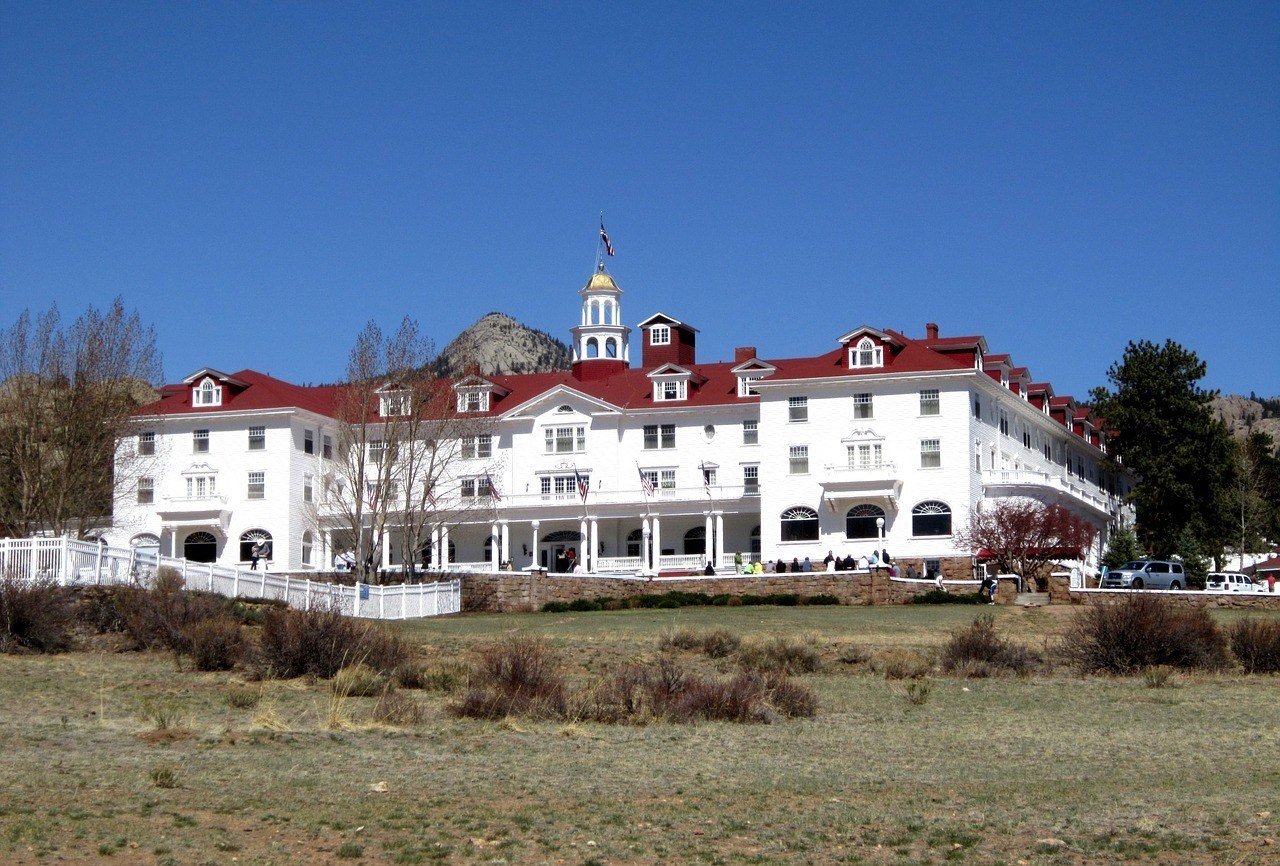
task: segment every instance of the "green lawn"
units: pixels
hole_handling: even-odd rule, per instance
[[[234,710],[223,699],[237,676],[181,672],[163,655],[78,653],[57,657],[0,657],[0,862],[233,863],[354,862],[945,862],[1275,862],[1280,845],[1280,679],[1232,675],[1181,677],[1174,688],[1148,689],[1139,678],[1081,679],[1063,671],[1027,679],[965,681],[936,677],[927,703],[911,705],[901,685],[834,660],[841,645],[933,647],[984,607],[815,608],[711,608],[655,611],[475,616],[397,624],[430,660],[448,658],[511,630],[543,634],[579,678],[655,650],[658,636],[675,628],[725,628],[748,637],[786,633],[810,636],[828,658],[824,672],[802,678],[821,696],[818,718],[777,724],[617,727],[512,720],[496,723],[455,720],[443,712],[444,694],[414,692],[429,710],[426,724],[405,730],[364,725],[372,699],[351,699],[347,729],[327,730],[328,694],[323,683],[275,682],[247,686],[262,691],[258,707]],[[1000,627],[1037,648],[1062,631],[1069,609],[998,610]],[[143,714],[160,706],[176,709],[193,738],[159,744]],[[162,767],[175,772],[177,788],[156,787],[151,774]]]

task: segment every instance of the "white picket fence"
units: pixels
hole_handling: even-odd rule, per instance
[[[344,586],[302,578],[162,556],[153,550],[112,547],[92,541],[82,541],[66,538],[38,538],[30,539],[0,539],[0,572],[25,580],[50,580],[62,585],[146,585],[161,567],[169,567],[181,574],[186,588],[214,593],[233,598],[280,600],[295,608],[306,609],[321,605],[339,610],[348,616],[377,619],[408,619],[458,613],[461,609],[461,586],[459,580],[414,584]]]

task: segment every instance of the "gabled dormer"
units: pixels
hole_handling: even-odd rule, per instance
[[[1019,395],[1024,401],[1029,399],[1028,390],[1031,383],[1031,378],[1028,369],[1024,367],[1014,367],[1009,372],[1009,382],[1008,386],[1014,393]]]
[[[401,417],[409,415],[412,408],[412,392],[398,382],[388,382],[377,390],[379,401],[379,414],[383,417]]]
[[[904,344],[901,340],[892,335],[874,328],[862,326],[839,337],[839,343],[845,347],[845,366],[852,370],[878,368],[883,368]]]
[[[456,407],[458,413],[477,413],[489,411],[494,399],[504,397],[511,391],[480,376],[475,374],[464,377],[452,385],[457,396]]]
[[[1066,396],[1064,397],[1054,397],[1049,400],[1049,415],[1070,431],[1076,413],[1079,407],[1073,397]]]
[[[190,388],[191,406],[203,408],[212,408],[222,406],[227,398],[249,387],[248,383],[211,368],[203,368],[183,379],[183,383]]]
[[[1042,411],[1046,415],[1050,415],[1050,402],[1054,399],[1055,395],[1051,383],[1033,383],[1028,386],[1028,399],[1031,404]]]
[[[691,391],[706,381],[705,377],[698,375],[691,370],[676,364],[667,363],[646,374],[653,384],[653,402],[677,402],[687,400]]]
[[[992,354],[984,356],[982,369],[992,380],[998,382],[1002,387],[1010,388],[1010,376],[1013,366],[1010,356],[1006,354]]]
[[[776,372],[776,367],[755,357],[755,351],[753,347],[743,347],[735,352],[735,359],[739,362],[730,370],[737,378],[737,396],[742,398],[758,396],[758,392],[755,388],[755,384]]]
[[[696,364],[696,339],[697,329],[662,313],[657,313],[642,321],[638,326],[642,333],[642,364],[645,368],[656,367],[670,363],[685,366]]]

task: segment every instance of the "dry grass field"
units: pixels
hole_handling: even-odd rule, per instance
[[[336,707],[327,683],[304,680],[245,682],[241,675],[179,671],[165,653],[81,653],[0,657],[0,861],[7,863],[652,863],[939,863],[1280,862],[1280,678],[1234,674],[1181,675],[1155,689],[1142,678],[1081,678],[1061,668],[1034,676],[965,680],[934,675],[922,703],[909,700],[906,687],[846,658],[901,645],[929,652],[985,607],[738,608],[467,616],[397,625],[428,663],[444,669],[489,640],[511,633],[539,634],[560,653],[572,677],[584,678],[657,651],[658,639],[676,629],[726,628],[748,640],[781,634],[806,636],[823,654],[823,670],[798,678],[818,692],[818,717],[763,725],[717,723],[620,726],[516,720],[489,722],[453,718],[443,710],[451,696],[439,690],[406,691],[426,710],[423,723],[396,728],[369,722],[374,698],[350,698]],[[1052,643],[1072,611],[1050,609],[998,611],[999,629],[1036,649]],[[729,666],[687,653],[689,665]]]

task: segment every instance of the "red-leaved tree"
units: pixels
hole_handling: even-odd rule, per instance
[[[1029,579],[1045,564],[1052,561],[1082,559],[1096,537],[1097,529],[1087,521],[1058,505],[1048,505],[1029,499],[1002,499],[971,513],[969,524],[958,531],[958,542],[976,555],[981,554],[996,565],[999,573],[1013,573]]]

